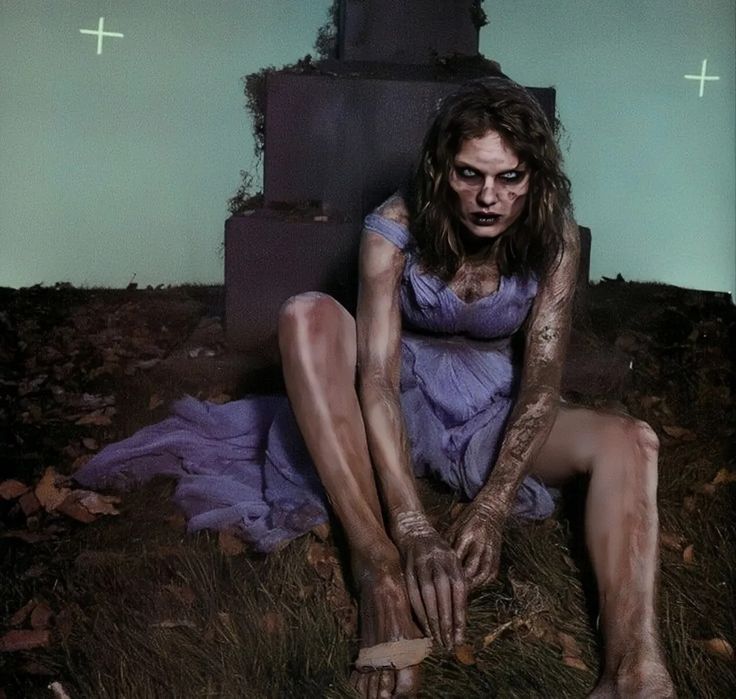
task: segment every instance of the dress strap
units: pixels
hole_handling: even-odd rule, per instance
[[[386,218],[375,213],[371,213],[366,216],[364,220],[364,229],[378,233],[391,242],[403,251],[412,245],[412,237],[406,226],[394,220]]]

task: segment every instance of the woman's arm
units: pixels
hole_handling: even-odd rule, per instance
[[[382,495],[392,532],[396,524],[396,518],[401,512],[422,511],[411,466],[410,455],[399,398],[399,385],[401,358],[401,322],[399,302],[399,285],[404,263],[404,253],[376,232],[364,231],[360,247],[359,270],[360,279],[357,312],[358,393],[365,423],[367,440],[373,464],[380,482]]]
[[[511,509],[520,483],[531,468],[536,456],[546,440],[554,422],[559,404],[561,380],[570,332],[580,252],[579,234],[575,223],[571,219],[563,230],[564,246],[561,257],[549,276],[543,280],[533,306],[525,339],[525,349],[520,391],[505,434],[497,461],[486,484],[477,497],[481,500]]]
[[[563,231],[563,248],[550,273],[541,280],[528,323],[520,391],[509,421],[497,460],[486,483],[473,502],[453,525],[454,546],[463,564],[470,586],[475,587],[496,575],[502,527],[513,506],[518,488],[548,436],[554,422],[558,407],[562,372],[570,331],[580,252],[579,234],[575,222],[569,219]]]
[[[404,264],[404,253],[377,233],[364,230],[360,252],[360,279],[357,314],[358,390],[370,454],[378,479],[392,537],[402,555],[409,596],[414,610],[425,631],[448,648],[464,640],[466,595],[464,579],[456,554],[430,524],[424,514],[417,492],[399,396],[401,357],[401,324],[399,286]],[[403,201],[392,198],[378,213],[402,223]]]

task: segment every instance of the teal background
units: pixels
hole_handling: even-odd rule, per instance
[[[330,0],[106,0],[0,0],[0,286],[62,282],[119,287],[134,279],[140,284],[223,281],[222,243],[227,199],[237,190],[240,169],[256,170],[249,119],[244,107],[241,77],[268,65],[283,66],[311,52],[318,27],[325,21]],[[490,22],[481,32],[481,52],[500,62],[505,72],[523,84],[557,87],[560,116],[566,128],[563,143],[579,221],[593,230],[592,279],[621,273],[626,279],[655,280],[696,288],[732,292],[736,287],[735,62],[736,4],[730,0],[517,0],[513,3],[485,1]],[[79,29],[96,29],[100,15],[105,17],[105,31],[122,32],[125,38],[104,38],[103,55],[96,55],[96,37],[79,34]],[[698,98],[698,83],[682,76],[697,73],[707,57],[709,74],[721,80],[706,83],[704,98]]]

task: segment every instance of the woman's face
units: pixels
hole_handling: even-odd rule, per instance
[[[520,162],[518,155],[511,149],[497,132],[491,130],[483,136],[462,141],[454,159],[449,180],[450,186],[456,195],[455,214],[459,220],[471,234],[484,238],[496,238],[509,228],[523,213],[529,186],[529,173],[525,164]]]

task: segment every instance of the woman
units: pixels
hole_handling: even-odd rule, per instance
[[[578,234],[570,215],[569,183],[561,170],[561,156],[542,110],[523,88],[506,79],[492,78],[470,82],[443,102],[425,140],[410,196],[395,195],[366,218],[360,253],[360,287],[356,320],[330,296],[312,293],[288,299],[279,317],[279,340],[287,391],[298,424],[334,510],[347,534],[354,576],[360,588],[362,646],[352,684],[368,697],[410,694],[418,687],[418,664],[428,650],[422,632],[448,648],[464,641],[467,594],[496,577],[504,523],[514,510],[543,516],[550,513],[550,499],[541,484],[556,485],[577,472],[590,475],[585,533],[598,584],[606,665],[593,696],[662,697],[674,694],[658,641],[654,610],[657,563],[657,437],[645,422],[560,403],[560,379],[569,332],[579,252]],[[436,531],[424,515],[412,471],[435,473],[472,500],[445,534]],[[510,338],[523,328],[523,357],[516,358]]]

